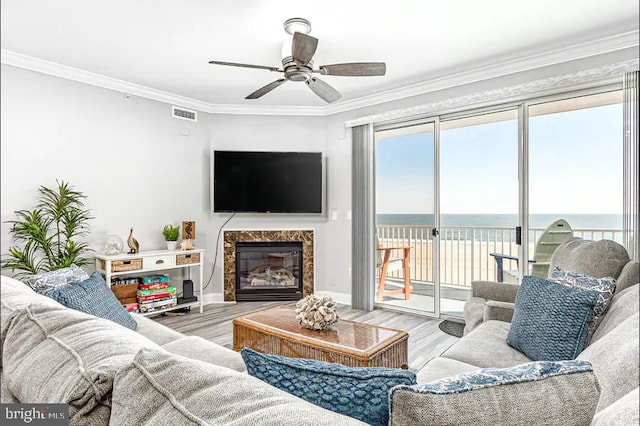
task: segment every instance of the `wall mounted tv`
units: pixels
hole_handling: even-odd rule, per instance
[[[251,213],[296,213],[323,214],[325,173],[322,152],[267,152],[245,151],[213,151],[213,211],[217,213],[228,212]]]

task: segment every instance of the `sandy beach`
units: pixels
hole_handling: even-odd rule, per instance
[[[517,255],[518,247],[515,243],[503,242],[474,242],[462,240],[446,240],[440,242],[440,280],[442,284],[469,287],[472,280],[487,280],[496,281],[496,262],[490,253],[499,253]],[[424,241],[414,240],[401,242],[397,239],[393,241],[380,241],[382,248],[386,245],[395,246],[410,245],[410,276],[412,280],[433,282],[433,241]],[[504,270],[517,270],[516,262],[506,260]],[[402,250],[392,250],[392,258],[402,258]],[[393,277],[402,277],[402,271],[394,271],[387,275]],[[530,252],[534,249],[530,247]]]

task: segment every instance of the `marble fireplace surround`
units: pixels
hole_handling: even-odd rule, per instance
[[[230,230],[224,232],[223,242],[224,250],[224,282],[223,289],[225,302],[235,301],[235,269],[236,265],[235,258],[235,242],[302,242],[303,250],[303,256],[302,260],[303,268],[303,297],[313,293],[314,289],[314,230]]]

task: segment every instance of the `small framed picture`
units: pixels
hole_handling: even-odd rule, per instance
[[[187,239],[195,239],[196,235],[195,228],[195,221],[183,221],[182,224],[182,238],[186,240]]]

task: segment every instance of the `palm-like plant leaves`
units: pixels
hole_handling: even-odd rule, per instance
[[[57,188],[53,189],[42,186],[39,189],[39,198],[35,209],[30,211],[26,210],[20,210],[15,212],[17,219],[7,222],[11,224],[10,233],[16,243],[23,243],[22,248],[15,246],[11,247],[1,262],[3,268],[24,271],[16,275],[21,276],[68,267],[73,264],[80,266],[87,264],[89,260],[85,257],[90,250],[87,243],[76,241],[88,235],[90,229],[87,222],[93,218],[84,206],[85,195],[63,181],[57,183]]]

